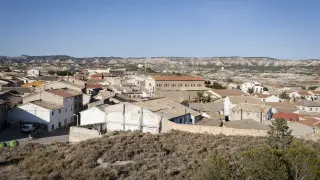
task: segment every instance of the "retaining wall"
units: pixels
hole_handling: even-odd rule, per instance
[[[74,143],[83,141],[94,138],[98,138],[102,137],[97,130],[95,130],[79,127],[70,127],[69,138],[69,142]]]
[[[174,123],[170,121],[167,121],[165,126],[166,128],[165,132],[172,130],[172,129],[176,130],[185,131],[193,133],[207,133],[215,135],[222,134],[226,135],[230,136],[228,135],[252,136],[265,136],[267,135],[267,131],[263,130],[240,129],[230,128],[225,127],[207,126],[198,125],[180,124]]]

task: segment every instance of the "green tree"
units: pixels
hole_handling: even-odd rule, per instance
[[[211,88],[216,89],[225,89],[227,88],[223,86],[217,82],[213,82],[213,85],[212,83]]]
[[[266,133],[268,133],[268,141],[270,146],[274,148],[284,148],[289,147],[293,140],[293,136],[291,134],[292,132],[287,125],[287,121],[281,118],[278,118],[273,121],[272,120],[272,125],[268,125],[270,126],[270,130]]]
[[[283,92],[279,94],[279,98],[282,99],[290,99],[289,95],[285,92]]]
[[[232,179],[232,173],[229,167],[229,160],[226,158],[219,156],[215,156],[211,158],[199,173],[195,174],[195,177],[192,179],[199,180],[227,180]]]
[[[286,150],[284,157],[285,158],[287,162],[287,166],[289,167],[289,173],[290,179],[299,180],[306,179],[310,180],[309,179],[313,180],[320,179],[320,156],[318,150],[307,145],[301,141],[295,141],[290,147],[290,148]]]
[[[254,93],[254,89],[252,88],[248,88],[247,93],[251,94]]]
[[[318,86],[311,86],[307,88],[309,89],[307,90],[314,90],[318,88]]]
[[[288,179],[287,167],[283,158],[283,152],[279,150],[271,148],[272,147],[265,147],[263,148],[259,148],[251,150],[242,154],[244,158],[242,162],[244,166],[244,173],[246,177],[246,179],[258,180],[262,179],[269,180],[283,180]]]

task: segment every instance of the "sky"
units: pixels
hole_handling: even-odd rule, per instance
[[[243,56],[259,56],[286,59],[320,59],[320,0],[314,0],[0,0],[0,55],[12,56],[27,55],[68,55],[78,57],[107,56],[138,57],[181,56],[190,57]]]

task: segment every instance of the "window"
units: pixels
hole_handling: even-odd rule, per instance
[[[54,130],[54,123],[51,128],[51,130]]]
[[[312,111],[312,108],[310,108],[310,111]]]
[[[198,87],[201,87],[201,84],[198,84]]]
[[[247,112],[247,116],[251,115],[249,114],[251,113]]]
[[[61,126],[61,122],[59,122],[58,125],[59,129]]]
[[[182,84],[179,84],[179,87],[182,87]]]
[[[52,111],[51,115],[52,113],[52,117],[54,115],[54,111]]]
[[[61,109],[59,109],[59,113],[61,113]]]
[[[71,111],[74,111],[72,109],[72,105],[71,107]]]
[[[176,84],[171,84],[171,87],[174,87],[175,85]]]

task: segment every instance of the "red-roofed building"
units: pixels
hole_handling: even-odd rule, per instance
[[[90,76],[90,79],[98,80],[102,80],[106,78],[106,77],[110,77],[112,75],[108,73],[96,73],[98,74],[94,74]]]
[[[272,118],[274,119],[281,118],[287,121],[292,122],[299,121],[299,114],[291,113],[279,112],[275,114],[274,114]]]

